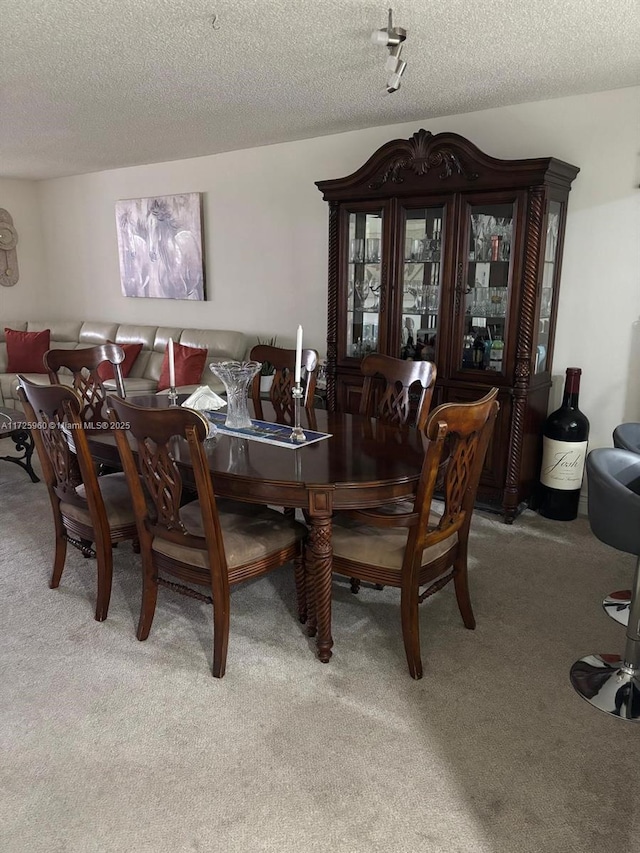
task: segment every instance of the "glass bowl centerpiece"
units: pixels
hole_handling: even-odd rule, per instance
[[[251,427],[251,420],[248,407],[248,390],[249,384],[260,370],[262,366],[261,362],[253,361],[223,361],[210,363],[209,367],[213,374],[222,381],[225,387],[227,396],[227,411],[225,425],[230,428],[241,429]]]

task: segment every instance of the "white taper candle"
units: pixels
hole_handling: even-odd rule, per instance
[[[169,383],[171,388],[175,388],[175,372],[174,349],[174,345],[173,340],[170,336],[168,343],[169,367]]]
[[[296,348],[295,372],[294,379],[296,385],[300,384],[301,380],[302,350],[302,345],[303,329],[300,324],[297,329]]]

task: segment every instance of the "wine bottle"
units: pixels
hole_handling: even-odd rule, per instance
[[[476,368],[482,369],[484,365],[485,343],[479,332],[474,339],[473,348],[473,363]]]
[[[504,347],[504,343],[500,335],[496,335],[491,344],[489,355],[489,367],[497,371],[501,371],[502,367]]]
[[[589,420],[578,408],[578,403],[581,368],[567,368],[562,406],[547,417],[543,430],[543,455],[540,479],[539,513],[545,517],[558,520],[571,520],[577,517],[579,500],[587,449],[589,430]]]

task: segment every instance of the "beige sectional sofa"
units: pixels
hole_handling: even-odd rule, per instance
[[[31,332],[51,329],[50,348],[55,349],[73,349],[92,346],[109,341],[120,343],[142,343],[143,347],[125,383],[127,394],[156,392],[164,355],[169,338],[184,345],[208,349],[208,355],[200,384],[206,384],[219,393],[224,392],[224,386],[209,370],[210,361],[239,360],[245,358],[247,343],[245,335],[238,331],[190,329],[84,321],[28,321],[0,320],[0,405],[14,407],[18,405],[16,374],[7,373],[8,359],[4,328]],[[45,374],[28,374],[29,378],[37,382],[49,382]],[[179,390],[190,391],[198,386],[186,386]],[[108,387],[116,388],[112,381],[104,384]]]

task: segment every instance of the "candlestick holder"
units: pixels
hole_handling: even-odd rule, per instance
[[[167,394],[169,402],[169,406],[177,406],[178,393],[175,386],[169,387],[168,394]]]
[[[291,433],[290,438],[293,441],[302,442],[306,440],[306,436],[303,431],[300,424],[300,414],[301,402],[303,395],[303,390],[299,382],[292,387],[292,393],[294,404],[294,426]]]

